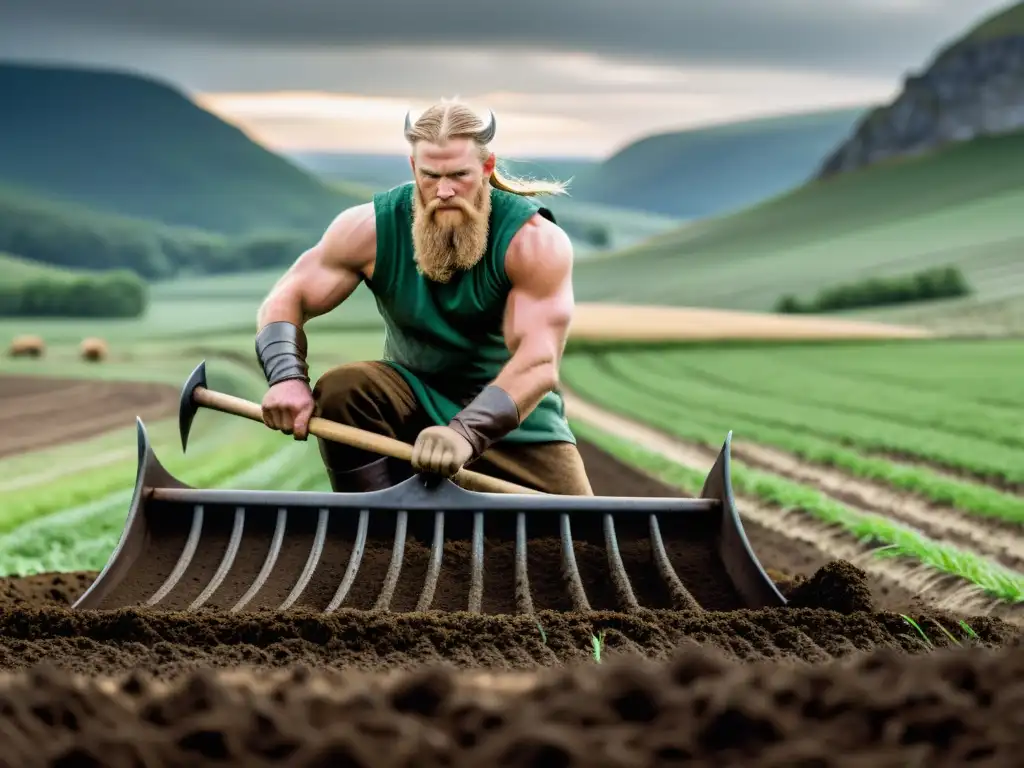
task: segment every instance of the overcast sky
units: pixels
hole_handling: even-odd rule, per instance
[[[494,108],[500,122],[496,149],[512,154],[603,154],[644,133],[756,116],[883,101],[895,95],[905,73],[923,67],[937,49],[1006,3],[993,0],[513,0],[367,0],[6,0],[0,24],[0,59],[69,62],[126,68],[168,79],[205,106],[276,148],[402,152],[401,121],[406,108],[420,109],[440,97],[458,95],[478,109]]]

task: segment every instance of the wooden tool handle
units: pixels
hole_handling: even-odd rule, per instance
[[[405,461],[411,461],[413,445],[365,430],[345,425],[319,417],[311,417],[309,424],[309,434],[373,453],[393,457]],[[262,409],[259,404],[241,398],[200,387],[193,389],[192,397],[194,402],[210,409],[241,416],[263,424]],[[522,494],[537,494],[541,492],[517,484],[468,470],[462,469],[452,478],[468,489],[482,492]]]

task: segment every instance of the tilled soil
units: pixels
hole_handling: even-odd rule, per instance
[[[748,525],[751,545],[791,601],[787,609],[686,612],[667,610],[573,612],[542,610],[536,616],[453,613],[383,613],[344,608],[330,617],[311,611],[230,614],[163,611],[71,612],[68,607],[96,574],[49,574],[0,582],[0,689],[0,765],[415,765],[604,766],[665,765],[885,766],[1002,765],[1024,744],[1024,645],[1017,627],[986,616],[971,618],[972,639],[951,614],[926,609],[899,593],[880,597],[864,573],[846,562],[823,563],[807,547]],[[583,446],[598,494],[665,495],[667,490]],[[895,611],[907,612],[930,638],[931,646]],[[391,670],[388,680],[362,674]],[[594,641],[601,643],[600,665],[594,657]],[[956,650],[948,632],[966,647]]]
[[[1024,738],[1024,655],[1018,651],[957,650],[910,657],[890,649],[815,666],[766,662],[739,665],[705,647],[688,646],[662,661],[621,659],[551,670],[529,678],[493,676],[476,679],[438,666],[386,677],[295,668],[275,681],[199,670],[166,687],[136,672],[115,681],[79,680],[46,668],[0,684],[1,765],[6,766],[310,766],[756,766],[833,766],[903,768],[910,766],[1015,766]]]
[[[0,458],[24,452],[89,438],[111,430],[131,426],[137,417],[147,420],[159,419],[177,414],[180,393],[171,386],[157,383],[62,379],[54,377],[41,377],[2,375],[0,382]],[[30,421],[31,429],[24,427]]]

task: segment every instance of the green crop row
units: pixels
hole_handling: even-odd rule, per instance
[[[780,427],[810,435],[828,437],[864,451],[893,452],[931,461],[949,468],[966,471],[982,479],[1010,483],[1024,483],[1024,449],[991,443],[980,439],[953,435],[940,430],[895,423],[891,420],[763,396],[729,391],[715,384],[686,379],[683,374],[642,369],[628,354],[611,354],[595,358],[604,377],[620,379],[636,392],[632,396],[642,401],[667,400],[674,402],[684,413],[714,411],[766,427]],[[570,361],[567,367],[571,374],[575,361]],[[756,378],[756,369],[749,375]]]
[[[758,396],[767,401],[797,402],[890,421],[1024,447],[1024,435],[1019,422],[1019,407],[994,405],[973,401],[950,392],[927,392],[928,368],[919,369],[920,380],[901,383],[855,380],[844,374],[818,370],[813,364],[797,365],[784,354],[773,354],[771,350],[737,352],[726,350],[678,350],[668,353],[637,352],[628,354],[630,363],[646,371],[673,378],[688,387],[692,382],[709,384],[726,391]],[[1014,364],[1008,359],[999,361],[1003,367]],[[987,371],[979,370],[979,380],[983,381]]]
[[[35,519],[13,530],[0,541],[0,575],[24,575],[48,571],[100,570],[108,559],[123,529],[131,491],[123,491],[96,502]],[[223,487],[282,490],[328,490],[320,459],[311,444],[296,446],[286,444],[267,458],[250,464],[234,465],[232,474],[225,474],[226,466],[195,472],[193,476],[203,475],[200,487]]]
[[[34,487],[22,489],[0,495],[0,533],[5,533],[32,519],[44,517],[60,510],[72,508],[133,487],[137,462],[131,460],[73,474],[43,487]],[[253,426],[255,433],[250,439],[242,440],[242,431],[229,429],[213,441],[195,446],[189,453],[158,459],[171,473],[192,485],[209,486],[235,474],[269,454],[282,437],[266,429],[261,434],[257,426]]]
[[[880,556],[901,556],[915,559],[939,572],[957,577],[969,582],[991,597],[1011,603],[1024,602],[1024,576],[972,553],[933,539],[884,517],[859,513],[818,492],[782,478],[747,467],[734,460],[731,473],[734,491],[786,509],[798,510],[831,525],[838,526],[868,546],[886,546]],[[610,434],[589,424],[572,422],[577,434],[624,461],[645,470],[663,481],[695,494],[705,476],[629,441]]]
[[[896,488],[918,494],[933,502],[950,505],[962,511],[1024,525],[1024,498],[989,487],[948,477],[923,467],[911,467],[864,455],[827,439],[736,415],[726,404],[719,409],[706,407],[693,408],[677,398],[664,396],[652,397],[639,392],[635,386],[622,380],[618,374],[610,375],[592,356],[573,356],[563,368],[563,378],[572,389],[595,403],[682,438],[715,447],[720,445],[728,431],[733,430],[736,440],[751,440],[783,449],[804,460],[838,468],[862,478],[886,483]]]
[[[948,395],[960,402],[986,404],[1013,408],[1024,406],[1024,388],[1020,388],[1019,361],[1024,355],[1024,339],[1008,339],[966,340],[943,339],[939,340],[774,346],[756,350],[761,361],[746,353],[754,350],[744,350],[745,360],[751,365],[743,375],[749,377],[752,371],[760,372],[764,356],[770,357],[774,364],[840,375],[868,389],[880,384],[889,384],[911,389],[926,397]]]

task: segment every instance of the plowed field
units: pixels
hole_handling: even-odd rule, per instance
[[[0,458],[46,447],[84,439],[115,429],[131,426],[137,416],[146,421],[153,421],[177,414],[179,394],[173,387],[159,383],[109,381],[5,375],[0,377]]]
[[[924,606],[913,595],[842,560],[829,560],[812,540],[744,519],[751,546],[790,599],[787,609],[690,613],[656,610],[583,614],[542,611],[536,617],[453,613],[371,613],[345,609],[330,617],[304,612],[229,615],[156,612],[70,613],[68,606],[96,574],[47,574],[5,581],[0,588],[0,666],[8,672],[0,686],[1,765],[71,765],[618,766],[651,765],[895,766],[1010,765],[1024,743],[1024,665],[1019,627],[992,617],[970,617],[970,637],[952,614]],[[581,446],[598,494],[675,496],[681,493],[620,464],[592,445]],[[414,602],[421,583],[400,581],[395,603]],[[908,613],[928,636],[929,645],[899,614]],[[600,638],[600,664],[594,656],[594,638]]]

